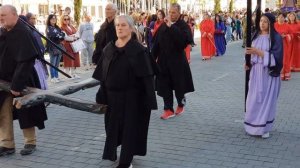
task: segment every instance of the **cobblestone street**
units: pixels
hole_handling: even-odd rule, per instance
[[[244,82],[245,78],[243,66],[244,58],[244,50],[239,42],[228,43],[226,55],[207,61],[201,61],[199,43],[193,48],[191,62],[194,83],[196,91],[187,95],[187,102],[185,113],[180,116],[165,121],[160,119],[163,107],[162,99],[158,97],[159,110],[152,112],[148,138],[148,154],[144,157],[134,157],[133,168],[300,168],[300,105],[299,101],[300,91],[300,73],[292,73],[292,80],[282,82],[280,97],[278,103],[277,115],[274,128],[269,139],[254,138],[246,135],[243,127],[244,107]],[[50,105],[48,109],[48,121],[46,121],[46,129],[37,132],[37,151],[32,155],[22,157],[19,153],[23,146],[23,137],[18,122],[15,121],[15,137],[17,150],[15,155],[0,158],[0,168],[113,168],[117,166],[117,162],[104,161],[101,159],[105,141],[104,116],[75,110],[60,106]],[[78,92],[70,96],[94,101],[98,87]],[[81,77],[86,78],[91,76],[92,72],[85,72]]]

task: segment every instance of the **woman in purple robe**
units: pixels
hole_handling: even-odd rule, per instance
[[[250,135],[260,136],[263,138],[268,138],[274,122],[275,118],[277,100],[279,95],[280,87],[280,72],[282,68],[283,50],[283,45],[281,36],[275,31],[274,26],[275,20],[275,16],[269,13],[265,13],[260,20],[259,27],[256,31],[252,39],[252,47],[246,48],[246,54],[251,54],[251,63],[252,65],[250,75],[249,86],[249,90],[247,95],[245,119],[244,124],[246,132]],[[269,67],[273,67],[275,71],[275,77],[269,74]]]

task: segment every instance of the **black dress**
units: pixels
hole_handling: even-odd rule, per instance
[[[135,40],[130,40],[124,47],[118,48],[115,46],[114,41],[108,44],[105,48],[102,56],[93,75],[93,77],[101,82],[101,86],[96,96],[97,103],[106,104],[108,105],[108,110],[105,116],[105,127],[107,136],[103,155],[103,159],[106,159],[114,161],[117,159],[117,148],[120,144],[122,146],[120,159],[120,164],[126,164],[130,163],[134,155],[146,155],[147,138],[151,109],[156,109],[157,107],[154,88],[153,73],[153,69],[151,65],[151,60],[144,47]]]

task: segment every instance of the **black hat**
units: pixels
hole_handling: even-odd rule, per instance
[[[265,13],[261,16],[266,16],[272,25],[273,24],[276,22],[276,19],[274,15],[270,13]]]

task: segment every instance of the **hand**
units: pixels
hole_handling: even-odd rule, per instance
[[[264,52],[256,48],[252,47],[246,47],[246,52],[244,53],[248,54],[259,55],[257,56],[263,57],[264,56]]]
[[[106,113],[107,111],[108,105],[102,104],[98,104],[101,106],[100,109],[101,112]]]
[[[202,35],[202,37],[206,37],[207,33],[205,31]]]
[[[281,34],[282,38],[284,38],[288,35],[282,34],[282,36]]]
[[[250,67],[245,64],[244,63],[244,68],[246,71],[251,69],[250,68]]]
[[[289,43],[291,40],[291,36],[289,35],[287,35],[287,39]]]
[[[211,39],[213,37],[211,33],[208,33],[208,35]]]
[[[171,27],[171,21],[169,17],[165,17],[164,21],[168,27]]]
[[[11,93],[15,96],[20,96],[22,94],[19,92],[11,90]]]

